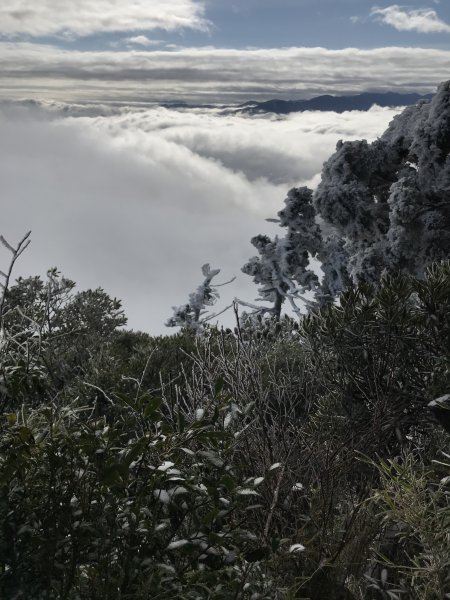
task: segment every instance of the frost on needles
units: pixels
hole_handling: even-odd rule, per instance
[[[377,283],[383,274],[405,272],[420,278],[431,263],[449,258],[450,249],[450,80],[440,85],[433,99],[407,108],[393,119],[385,133],[371,144],[364,140],[338,143],[336,151],[324,165],[320,184],[315,192],[305,187],[290,190],[276,221],[286,232],[283,237],[256,236],[251,240],[259,254],[249,260],[242,269],[259,287],[260,299],[271,305],[263,307],[242,302],[256,311],[280,316],[282,304],[287,300],[295,311],[299,311],[297,303],[303,293],[310,290],[319,305],[332,300],[351,282]],[[311,267],[311,260],[318,261],[322,272],[320,278]]]
[[[201,331],[205,323],[215,318],[230,307],[227,307],[218,313],[212,314],[207,313],[206,308],[214,305],[219,297],[217,288],[232,282],[234,279],[221,284],[215,284],[211,281],[220,273],[220,269],[211,269],[209,264],[202,265],[202,272],[204,279],[202,283],[197,287],[196,291],[191,293],[187,303],[178,307],[172,307],[173,315],[166,322],[166,326],[171,327],[179,327],[197,332]]]

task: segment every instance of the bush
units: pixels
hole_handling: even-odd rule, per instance
[[[431,600],[450,597],[450,507],[448,486],[450,482],[450,455],[443,452],[443,459],[436,460],[431,464],[425,464],[422,458],[409,452],[403,455],[400,459],[383,461],[378,466],[381,479],[379,489],[374,493],[373,501],[380,511],[383,521],[384,530],[390,534],[390,543],[376,544],[379,561],[383,568],[381,582],[374,582],[372,587],[380,592],[380,597],[391,599]]]
[[[258,537],[246,528],[245,515],[258,498],[257,486],[263,479],[248,478],[243,482],[229,461],[235,437],[223,429],[223,418],[220,405],[210,412],[198,410],[193,419],[179,411],[177,423],[166,418],[161,400],[138,390],[135,398],[115,396],[115,405],[107,417],[94,418],[92,408],[73,404],[62,407],[51,405],[8,415],[1,428],[0,491],[0,589],[4,598],[85,598],[91,600],[103,598],[239,598],[243,597],[276,598],[277,594],[266,571],[244,558],[257,549]]]
[[[434,265],[423,282],[406,276],[385,278],[377,289],[364,284],[346,291],[338,305],[325,308],[297,323],[290,319],[249,321],[225,332],[207,326],[198,336],[186,331],[175,336],[154,338],[142,333],[123,330],[120,304],[99,291],[74,295],[72,283],[44,284],[35,279],[20,281],[7,297],[1,358],[3,408],[0,425],[0,593],[7,598],[60,599],[219,598],[308,598],[312,600],[354,598],[437,598],[448,583],[442,578],[450,548],[445,528],[447,493],[440,481],[448,467],[433,464],[447,440],[433,421],[426,404],[449,391],[450,265]],[[45,319],[44,288],[53,313],[49,324]],[[379,564],[381,553],[389,562],[386,572]],[[83,308],[96,306],[86,321]]]

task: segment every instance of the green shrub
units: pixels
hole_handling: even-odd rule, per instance
[[[177,424],[165,418],[160,399],[139,392],[135,398],[115,396],[116,405],[108,417],[94,418],[91,407],[72,405],[61,407],[51,405],[8,415],[0,430],[0,590],[3,597],[88,599],[107,598],[276,598],[268,572],[243,558],[258,550],[258,537],[246,527],[245,514],[258,500],[258,486],[263,479],[248,478],[243,482],[229,460],[235,437],[223,428],[223,414],[218,405],[212,412],[199,410],[192,420],[180,412]]]
[[[373,587],[381,592],[383,598],[421,600],[435,600],[450,597],[450,499],[449,494],[450,472],[450,454],[444,454],[444,460],[438,460],[426,465],[421,457],[408,452],[399,459],[379,462],[378,468],[380,475],[380,487],[376,490],[372,499],[380,511],[383,521],[384,531],[390,532],[389,544],[384,535],[384,545],[379,543],[375,545],[379,560],[383,568],[381,581],[373,582]]]

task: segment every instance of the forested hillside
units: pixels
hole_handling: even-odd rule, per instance
[[[77,292],[75,284],[52,268],[45,279],[34,277],[12,281],[12,269],[28,242],[27,236],[17,247],[0,238],[12,257],[2,273],[0,360],[0,597],[9,600],[280,599],[340,600],[389,599],[434,600],[450,598],[450,245],[448,234],[450,182],[450,83],[446,83],[430,103],[407,109],[377,143],[344,142],[325,166],[321,185],[314,194],[305,188],[291,192],[278,221],[288,230],[284,239],[255,238],[259,256],[243,268],[253,276],[267,305],[236,321],[235,329],[221,329],[202,322],[200,310],[215,300],[211,280],[218,272],[204,267],[205,282],[169,324],[182,327],[176,335],[158,337],[127,330],[121,302],[100,289]],[[285,300],[297,306],[305,290],[315,293],[306,316],[281,316]],[[323,276],[311,269],[311,259],[322,262]]]

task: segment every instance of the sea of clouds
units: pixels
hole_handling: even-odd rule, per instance
[[[254,252],[249,239],[259,233],[283,233],[264,219],[276,216],[290,187],[318,183],[323,162],[332,154],[338,139],[376,139],[399,110],[374,107],[368,112],[329,113],[310,112],[278,117],[273,115],[249,116],[218,108],[178,109],[155,106],[79,105],[22,102],[0,104],[0,171],[2,210],[0,231],[12,244],[28,230],[32,230],[32,244],[20,260],[15,275],[43,274],[53,265],[78,283],[79,289],[102,286],[111,295],[122,298],[130,327],[156,334],[169,332],[164,326],[173,305],[180,305],[201,281],[201,265],[206,262],[221,269],[224,281],[236,275],[236,282],[221,289],[219,308],[230,303],[235,296],[252,302],[258,293],[250,278],[240,273],[240,268]],[[0,254],[0,269],[4,269],[9,258],[3,248]],[[224,324],[232,323],[232,314],[221,319]]]

